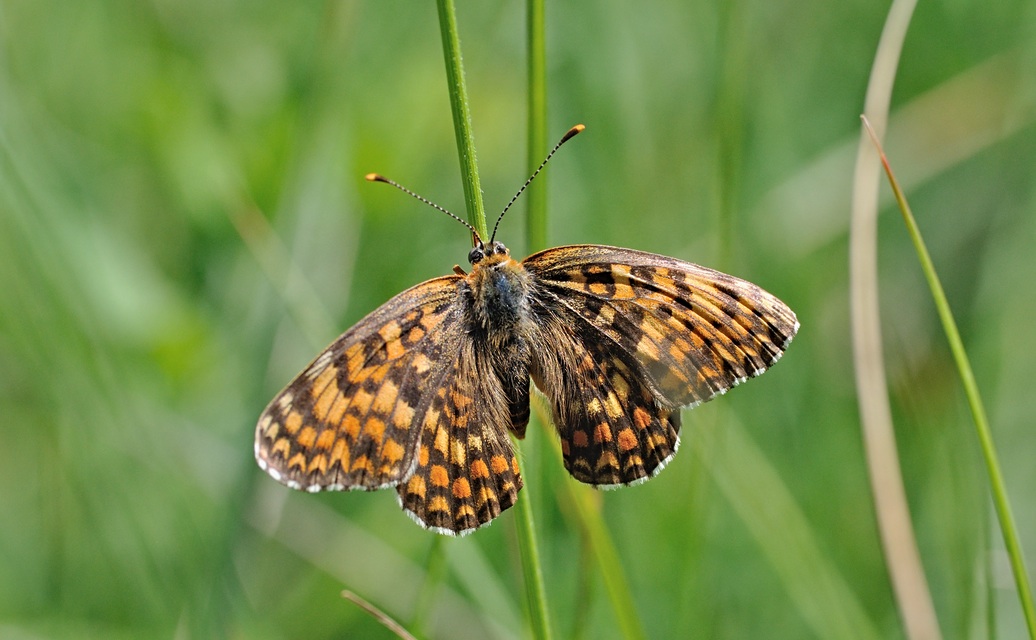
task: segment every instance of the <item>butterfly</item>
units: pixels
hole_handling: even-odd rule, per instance
[[[523,483],[509,432],[522,439],[529,421],[531,386],[545,394],[560,443],[565,467],[576,480],[599,488],[636,484],[658,474],[678,449],[682,407],[698,405],[765,371],[780,358],[800,326],[793,311],[778,298],[747,281],[685,261],[636,250],[599,245],[561,246],[536,253],[518,262],[494,235],[487,244],[469,224],[475,245],[467,257],[472,269],[425,281],[395,296],[336,339],[275,397],[261,414],[254,439],[257,464],[276,480],[292,488],[307,491],[395,488],[401,508],[419,524],[441,534],[464,535],[490,522],[515,503]],[[511,201],[516,199],[564,142],[583,129],[581,124],[568,132]],[[389,183],[426,202],[422,197],[373,173],[367,179]]]

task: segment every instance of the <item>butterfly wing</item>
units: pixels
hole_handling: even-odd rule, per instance
[[[450,361],[462,336],[463,315],[458,296],[460,276],[449,276],[426,281],[396,296],[339,337],[274,398],[261,415],[256,430],[255,453],[258,464],[275,479],[295,489],[311,491],[378,488],[397,485],[411,476],[416,466],[421,423],[435,396],[429,392],[450,372]]]
[[[260,467],[289,487],[310,491],[383,488],[396,485],[402,508],[421,525],[445,534],[464,534],[488,522],[514,503],[522,484],[515,456],[505,426],[511,423],[519,401],[510,398],[497,374],[485,365],[492,361],[488,354],[475,354],[483,346],[470,340],[463,277],[449,276],[422,283],[390,300],[337,339],[269,404],[256,427],[255,455]]]
[[[416,470],[408,481],[396,487],[400,502],[405,511],[420,524],[437,532],[452,535],[464,535],[487,523],[515,503],[522,483],[515,454],[506,429],[514,410],[503,383],[492,365],[493,358],[484,343],[469,339],[459,343],[446,376],[436,388],[429,409],[424,417]],[[524,379],[527,393],[528,375]]]
[[[752,283],[694,264],[659,255],[607,246],[586,245],[555,248],[529,256],[522,264],[536,279],[545,339],[553,346],[534,363],[540,388],[551,398],[568,468],[577,479],[596,485],[628,484],[658,472],[676,449],[680,406],[699,404],[762,372],[778,360],[799,327],[795,315],[783,302]],[[569,358],[578,367],[565,366],[562,359]]]
[[[680,420],[679,408],[660,401],[652,391],[639,364],[630,352],[622,350],[602,336],[599,331],[566,308],[547,298],[545,306],[537,310],[540,314],[543,349],[533,356],[533,379],[548,398],[559,435],[566,469],[579,481],[604,487],[628,484],[649,477],[661,469],[677,451]]]

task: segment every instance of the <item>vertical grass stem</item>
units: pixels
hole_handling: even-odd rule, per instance
[[[482,193],[479,180],[467,92],[464,77],[455,9],[453,0],[437,0],[437,4],[443,47],[450,100],[458,149],[468,220],[483,240],[488,241],[487,228]]]
[[[1015,580],[1017,590],[1031,640],[1036,640],[1036,610],[1017,530],[984,407],[973,372],[944,291],[911,209],[890,166],[878,139],[865,115],[863,122],[879,154],[918,257],[929,287],[963,385],[988,472],[994,504]]]
[[[477,168],[467,93],[465,87],[459,37],[453,0],[437,0],[437,4],[445,59],[451,106],[456,134],[469,223],[473,225],[484,242],[489,240]],[[522,567],[533,634],[539,640],[548,640],[551,636],[541,565],[536,540],[529,487],[525,487],[524,494],[515,507]]]

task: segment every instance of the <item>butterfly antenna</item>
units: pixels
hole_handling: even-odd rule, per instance
[[[364,178],[369,181],[386,183],[398,189],[420,201],[434,208],[456,220],[471,230],[477,240],[481,241],[475,228],[466,221],[437,204],[436,204],[394,181],[376,173],[369,173]]]
[[[577,124],[566,132],[538,167],[508,203],[500,214],[494,226],[490,242],[492,243],[495,238],[497,230],[502,219],[509,209],[519,197],[523,193],[542,170],[554,154],[558,151],[561,146],[573,137],[585,129],[584,124]]]

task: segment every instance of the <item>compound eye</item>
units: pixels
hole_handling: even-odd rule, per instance
[[[496,254],[503,254],[507,253],[507,248],[501,243],[498,242],[494,244],[493,252]]]
[[[469,263],[473,265],[478,263],[485,257],[485,253],[483,247],[474,247],[469,253],[468,257]]]

